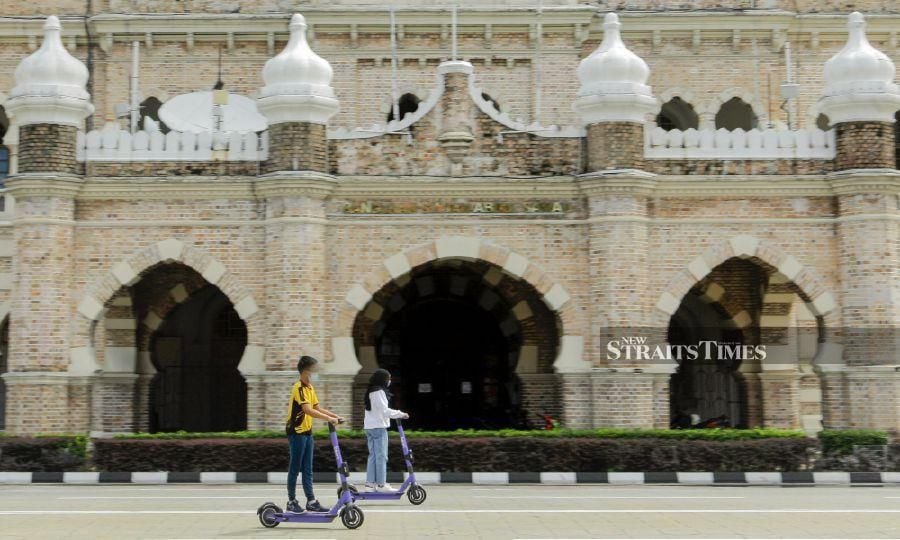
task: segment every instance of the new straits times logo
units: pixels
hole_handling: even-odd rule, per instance
[[[720,342],[713,340],[702,340],[694,344],[649,344],[646,337],[630,336],[608,341],[607,346],[607,360],[640,360],[651,361],[655,360],[674,361],[678,362],[696,360],[714,361],[765,360],[767,356],[766,345],[746,345],[730,342]]]

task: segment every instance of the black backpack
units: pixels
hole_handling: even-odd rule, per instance
[[[289,417],[286,422],[285,427],[286,435],[297,434],[296,428],[301,425],[305,417],[305,414],[301,405],[296,402],[292,397],[291,402],[291,409]],[[301,392],[303,391],[301,386]]]

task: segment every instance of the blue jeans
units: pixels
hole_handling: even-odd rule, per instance
[[[366,483],[380,486],[386,484],[386,474],[388,451],[388,433],[386,428],[365,429],[369,453],[367,465],[367,472]]]
[[[303,490],[308,501],[315,500],[313,489],[313,455],[314,447],[312,434],[304,435],[290,434],[288,437],[290,456],[290,461],[287,480],[288,499],[293,501],[296,497],[296,488],[297,478],[302,470],[302,482]]]

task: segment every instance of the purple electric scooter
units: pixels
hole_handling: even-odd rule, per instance
[[[347,490],[351,493],[353,500],[399,500],[405,492],[409,501],[414,505],[421,505],[426,499],[426,490],[420,485],[416,481],[413,465],[413,457],[411,449],[409,448],[401,420],[397,419],[396,423],[400,437],[403,455],[408,474],[402,485],[397,490],[372,492],[366,491],[360,492],[357,487],[351,484],[342,486],[337,490],[340,498]]]
[[[316,512],[308,511],[297,513],[284,511],[274,503],[267,502],[260,506],[257,512],[260,523],[267,528],[272,528],[283,522],[310,523],[329,523],[339,516],[343,525],[349,529],[359,528],[363,524],[364,518],[363,510],[355,505],[348,486],[349,465],[343,461],[334,424],[328,423],[329,433],[337,464],[337,470],[340,476],[341,484],[339,491],[339,499],[331,509],[326,512]]]

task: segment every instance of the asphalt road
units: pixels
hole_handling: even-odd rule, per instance
[[[523,538],[900,538],[900,486],[853,487],[845,486],[740,486],[588,485],[568,486],[516,485],[512,486],[428,485],[428,500],[416,508],[406,500],[386,502],[360,502],[365,511],[365,522],[359,530],[347,530],[338,521],[322,525],[282,524],[272,529],[263,528],[257,520],[256,507],[268,500],[284,506],[284,486],[256,484],[214,485],[0,485],[0,539],[147,539],[336,538],[487,538],[492,540]],[[316,491],[324,505],[335,501],[335,486],[319,485]]]

